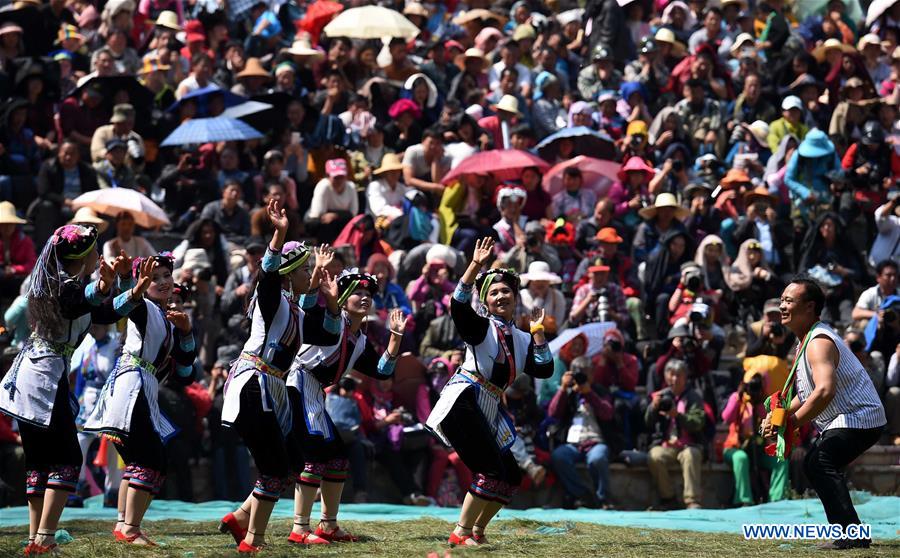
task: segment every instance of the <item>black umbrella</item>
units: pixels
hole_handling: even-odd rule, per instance
[[[25,87],[28,80],[33,77],[39,77],[44,83],[44,89],[42,95],[54,99],[58,99],[59,95],[59,86],[60,78],[59,63],[51,58],[47,57],[34,57],[30,58],[18,58],[13,61],[15,68],[14,77],[14,87],[18,95],[25,96],[26,94]]]
[[[110,108],[116,103],[116,95],[120,92],[126,92],[128,99],[119,102],[129,102],[135,109],[137,113],[145,112],[149,114],[153,107],[154,99],[153,93],[145,87],[133,76],[94,76],[79,85],[71,95],[79,96],[86,87],[99,87],[105,103],[108,103]]]
[[[35,6],[27,5],[18,9],[6,9],[0,10],[0,25],[7,22],[15,23],[25,31],[22,35],[22,39],[25,49],[26,54],[38,56],[47,52],[40,52],[44,46],[42,32],[43,28],[39,11]]]

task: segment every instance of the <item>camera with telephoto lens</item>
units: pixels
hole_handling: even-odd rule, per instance
[[[770,331],[770,335],[773,337],[781,337],[785,335],[785,330],[783,325],[779,323],[771,324]]]
[[[693,292],[699,291],[702,285],[702,272],[699,267],[691,266],[684,271],[683,278],[684,284],[687,289]]]
[[[674,394],[671,389],[667,388],[660,392],[658,404],[658,410],[664,413],[670,412],[674,407],[675,401]]]
[[[641,135],[635,135],[631,137],[629,146],[634,149],[640,148],[643,143],[643,136]]]
[[[607,341],[607,344],[613,352],[622,352],[623,348],[622,342],[617,339],[611,339]]]
[[[609,313],[610,307],[607,288],[603,288],[594,292],[597,302],[597,306],[596,313],[598,321],[603,322],[611,321]]]

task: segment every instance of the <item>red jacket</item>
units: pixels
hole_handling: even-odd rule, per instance
[[[29,274],[35,266],[36,260],[36,254],[33,242],[30,238],[24,235],[21,230],[16,230],[12,236],[9,247],[6,246],[2,238],[0,238],[0,266],[12,265],[15,276],[25,276]]]

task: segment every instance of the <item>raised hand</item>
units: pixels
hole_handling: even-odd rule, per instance
[[[139,277],[136,284],[132,290],[132,298],[138,298],[144,296],[152,281],[153,273],[159,265],[155,258],[148,258],[141,262]]]
[[[183,312],[175,310],[168,310],[166,313],[166,319],[175,326],[178,330],[184,334],[187,334],[191,332],[191,324],[189,316]]]
[[[530,326],[532,328],[543,325],[543,321],[545,317],[545,310],[542,308],[534,308],[532,311]]]
[[[494,240],[490,237],[486,237],[476,241],[472,261],[480,267],[484,267],[490,259],[493,253]]]
[[[326,243],[314,248],[315,260],[315,268],[325,269],[333,260],[335,254],[333,249]]]
[[[118,256],[114,259],[113,267],[117,275],[124,277],[131,275],[132,271],[132,258],[128,257],[124,250],[120,250]]]
[[[108,294],[115,281],[115,271],[103,257],[100,257],[99,270],[99,276],[98,287],[101,293]]]
[[[289,225],[288,219],[285,211],[276,200],[270,200],[267,206],[267,214],[271,223],[275,229],[282,233],[286,233]]]
[[[408,317],[403,311],[398,308],[391,310],[389,317],[389,328],[393,334],[395,332],[402,335],[407,325]]]
[[[329,310],[334,315],[340,311],[338,304],[338,300],[340,295],[338,285],[336,278],[323,269],[322,274],[322,278],[319,285],[320,290],[324,297]]]

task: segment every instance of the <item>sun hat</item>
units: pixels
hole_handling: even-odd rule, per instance
[[[754,139],[760,146],[767,147],[767,139],[769,132],[769,126],[765,121],[757,120],[750,124],[742,123],[741,126],[746,130],[750,132]]]
[[[857,48],[860,52],[864,50],[866,46],[873,45],[877,46],[881,49],[881,39],[877,34],[873,33],[867,33],[860,38],[857,45]]]
[[[99,234],[102,234],[108,229],[109,223],[98,215],[91,207],[81,207],[76,212],[73,217],[69,222],[71,224],[90,225],[96,227],[98,230]],[[0,213],[2,213],[2,209],[0,209]],[[1,219],[0,223],[4,222]]]
[[[847,54],[856,53],[857,51],[853,46],[845,44],[837,38],[829,38],[821,45],[812,50],[812,54],[818,62],[824,62],[827,51],[835,49]]]
[[[433,244],[428,250],[425,257],[426,263],[441,263],[450,268],[455,267],[457,260],[457,256],[453,249],[446,245],[442,244]]]
[[[162,10],[159,14],[155,23],[156,27],[161,27],[179,32],[183,30],[178,21],[178,17],[175,12],[168,10]]]
[[[749,42],[755,45],[755,39],[751,34],[747,33],[740,33],[736,38],[733,44],[730,49],[731,56],[737,56],[740,51],[743,44]]]
[[[801,156],[809,158],[814,158],[826,156],[833,154],[835,150],[835,146],[823,131],[816,127],[808,132],[804,139],[798,147],[798,152]]]
[[[641,217],[646,220],[650,220],[656,217],[659,209],[669,207],[675,209],[675,218],[679,220],[686,218],[689,214],[689,210],[683,206],[679,205],[674,195],[667,192],[665,192],[658,195],[653,206],[644,208],[638,212]]]
[[[285,52],[294,56],[308,56],[316,58],[324,58],[325,54],[323,51],[312,47],[310,41],[305,38],[301,38],[294,41],[289,49],[282,50]]]
[[[392,119],[397,119],[406,112],[410,112],[415,119],[421,118],[421,108],[413,101],[409,99],[399,99],[392,104],[389,109],[388,114]]]
[[[781,105],[781,109],[784,110],[797,109],[803,111],[803,104],[800,98],[794,95],[791,95],[784,98]]]
[[[750,176],[743,169],[733,168],[728,170],[725,176],[721,179],[720,183],[724,188],[729,189],[741,184],[747,184],[752,182]]]
[[[135,111],[133,105],[126,103],[122,103],[114,106],[112,115],[109,121],[111,123],[118,123],[125,122],[134,117]]]
[[[670,28],[662,27],[658,29],[653,38],[657,43],[661,42],[671,44],[672,46],[671,54],[675,57],[680,57],[685,54],[686,50],[685,45],[677,40],[674,33]]]
[[[628,172],[642,172],[646,174],[645,179],[648,180],[652,179],[656,173],[655,169],[645,162],[642,157],[633,156],[619,169],[617,176],[622,183],[626,181]]]
[[[610,267],[601,257],[592,259],[587,269],[587,273],[602,272],[606,272],[610,271]]]
[[[417,2],[408,2],[401,13],[404,15],[410,15],[424,17],[426,18],[429,17],[429,12],[421,3]]]
[[[283,61],[276,66],[274,70],[274,75],[279,76],[287,72],[291,72],[296,73],[296,67],[292,62],[288,61]]]
[[[387,153],[383,156],[380,167],[373,171],[373,175],[379,175],[386,172],[398,170],[403,170],[403,165],[400,156],[394,153]]]
[[[512,113],[519,117],[523,116],[519,109],[519,104],[518,100],[515,96],[506,94],[502,96],[498,103],[492,107],[496,110]]]
[[[271,74],[263,68],[260,58],[251,57],[246,60],[244,69],[235,75],[235,79],[239,79],[255,77],[267,79],[271,79]]]
[[[622,243],[624,239],[619,235],[615,228],[611,227],[604,227],[599,230],[595,236],[595,240],[599,242],[611,244],[617,244]]]
[[[553,284],[559,284],[563,281],[560,276],[552,272],[548,263],[544,261],[532,261],[528,267],[528,271],[520,276],[521,281],[524,286],[530,281],[547,281]]]
[[[325,167],[326,173],[330,179],[341,176],[347,176],[348,173],[346,160],[341,159],[331,159],[326,162]]]
[[[0,224],[25,224],[28,222],[24,219],[22,219],[17,216],[15,207],[13,203],[6,201],[0,202]]]
[[[524,39],[534,39],[536,36],[536,32],[534,28],[529,23],[525,23],[517,26],[513,32],[512,37],[515,41],[520,41]]]
[[[761,185],[744,194],[744,200],[745,206],[749,206],[757,202],[764,202],[772,206],[778,205],[778,197],[771,194],[766,186]]]

